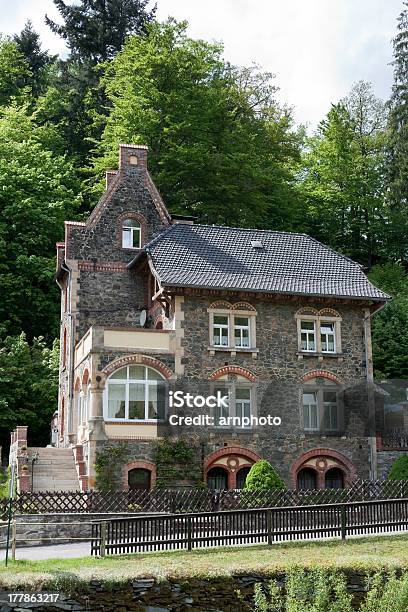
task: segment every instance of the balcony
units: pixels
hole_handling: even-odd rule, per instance
[[[395,428],[386,430],[377,435],[377,450],[408,450],[408,429],[402,428]]]
[[[75,353],[74,367],[76,367],[92,352],[100,352],[112,350],[120,350],[124,352],[142,352],[150,354],[164,354],[162,353],[174,354],[175,350],[175,330],[162,330],[138,328],[122,328],[91,326],[76,346]]]

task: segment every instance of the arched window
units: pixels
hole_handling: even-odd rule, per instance
[[[331,468],[326,472],[325,477],[325,488],[330,489],[344,489],[344,475],[341,469],[337,468]]]
[[[236,478],[236,488],[239,489],[243,489],[245,485],[247,475],[249,474],[251,468],[249,467],[242,467],[238,472]]]
[[[151,471],[147,469],[141,468],[137,468],[129,470],[128,475],[128,485],[130,490],[150,489],[151,485]]]
[[[165,416],[165,386],[164,377],[158,371],[143,365],[129,365],[114,372],[107,381],[105,392],[104,410],[105,420],[155,421],[164,420]]]
[[[207,484],[209,489],[213,489],[223,490],[228,488],[228,473],[224,468],[220,467],[214,467],[209,470],[207,474]]]
[[[134,219],[128,218],[123,221],[122,226],[122,247],[130,249],[141,249],[141,225],[138,221]]]
[[[313,490],[317,488],[317,484],[316,471],[311,468],[304,468],[299,471],[297,478],[297,488],[304,490]]]

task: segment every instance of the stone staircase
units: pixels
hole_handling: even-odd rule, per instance
[[[34,464],[33,492],[50,491],[79,491],[80,489],[72,448],[44,448],[30,447],[28,450],[29,457],[35,453],[38,453],[38,459]],[[28,463],[31,477],[31,463],[30,459]]]

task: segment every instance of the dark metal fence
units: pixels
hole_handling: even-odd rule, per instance
[[[336,538],[344,539],[348,536],[398,532],[408,530],[408,498],[376,501],[321,505],[282,507],[205,513],[191,513],[180,515],[153,515],[94,522],[92,528],[91,554],[100,556],[131,553],[170,550],[191,550],[195,548],[264,543],[271,544],[284,541]]]
[[[408,431],[403,428],[395,428],[386,430],[381,434],[382,447],[385,449],[408,449]]]
[[[344,489],[252,491],[236,490],[213,491],[206,489],[163,489],[101,492],[97,491],[83,492],[43,492],[33,493],[27,492],[18,494],[13,501],[13,512],[19,514],[72,513],[171,513],[217,512],[227,510],[290,506],[304,506],[385,499],[408,498],[408,481],[357,481],[350,488]],[[6,515],[7,500],[0,500],[0,515]]]

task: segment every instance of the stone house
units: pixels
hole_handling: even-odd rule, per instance
[[[95,463],[97,456],[111,448],[125,449],[115,465],[117,488],[152,487],[161,477],[156,459],[159,440],[182,441],[193,451],[194,466],[185,466],[184,478],[169,478],[167,485],[187,479],[198,469],[199,479],[214,488],[240,488],[251,465],[261,457],[269,460],[290,487],[343,487],[356,478],[375,478],[377,474],[377,452],[370,319],[390,298],[370,283],[359,265],[304,234],[200,225],[191,217],[170,215],[148,172],[148,149],[139,145],[120,145],[118,172],[106,172],[106,191],[86,222],[65,222],[65,241],[57,244],[57,281],[61,290],[61,352],[57,447],[73,447],[82,489],[95,487]]]

